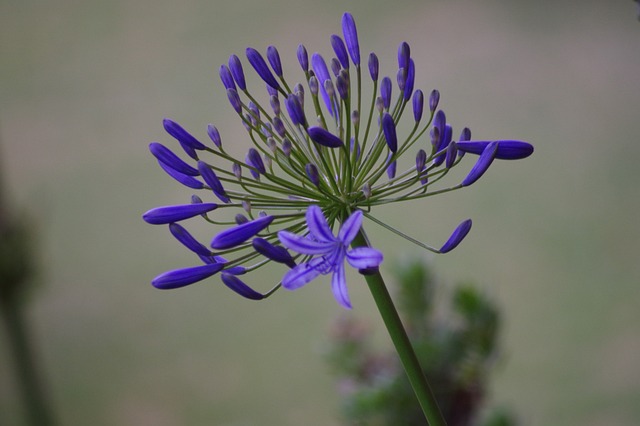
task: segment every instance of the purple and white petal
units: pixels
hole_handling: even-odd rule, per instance
[[[333,234],[320,207],[316,205],[312,205],[307,209],[306,218],[308,228],[312,236],[319,241],[324,242],[334,242],[336,239]]]
[[[383,254],[376,249],[369,247],[358,247],[347,252],[346,257],[349,264],[353,267],[359,269],[364,269],[378,266],[382,263],[383,259]]]
[[[321,258],[315,258],[308,262],[301,264],[290,270],[285,274],[282,280],[282,285],[285,289],[292,290],[298,289],[317,277],[321,273],[318,266],[325,261]]]
[[[308,255],[324,255],[333,251],[336,244],[336,242],[330,241],[315,241],[287,231],[278,231],[278,237],[283,246],[296,252]]]

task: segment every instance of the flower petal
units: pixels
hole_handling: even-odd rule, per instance
[[[142,218],[149,224],[166,224],[190,218],[216,209],[218,205],[214,203],[202,203],[198,204],[179,205],[158,207],[150,210],[143,214]]]
[[[358,247],[347,252],[346,257],[349,264],[353,267],[359,269],[364,269],[379,266],[383,260],[383,254],[379,250],[369,247]]]
[[[441,248],[439,253],[446,253],[452,250],[458,246],[460,242],[464,239],[470,230],[472,225],[471,219],[467,219],[460,224]]]
[[[307,209],[306,216],[307,225],[312,236],[322,242],[332,242],[336,241],[332,231],[328,224],[324,215],[320,207],[316,205],[312,205]]]
[[[322,272],[316,267],[325,261],[321,258],[314,258],[308,262],[301,264],[290,270],[285,274],[282,280],[282,285],[285,289],[292,290],[298,289],[317,277]]]
[[[186,229],[177,223],[170,223],[169,226],[170,231],[174,237],[186,247],[195,253],[204,256],[211,256],[211,251],[206,247],[195,239]]]
[[[492,163],[495,157],[497,151],[498,143],[494,141],[488,144],[462,183],[462,186],[468,186],[472,184],[478,180],[487,170]]]
[[[348,293],[348,290],[346,282],[346,277],[344,264],[340,263],[336,268],[332,276],[332,280],[331,284],[333,293],[335,298],[339,304],[348,309],[352,308]]]
[[[220,263],[212,263],[214,264],[209,264],[168,271],[158,276],[152,280],[152,285],[159,289],[173,289],[183,287],[207,278],[218,272],[223,268],[224,264]]]
[[[229,273],[221,273],[221,279],[226,286],[235,292],[244,297],[248,299],[255,300],[259,300],[264,299],[264,295],[254,290],[247,285],[241,280],[234,275]]]
[[[336,242],[316,241],[285,231],[278,231],[278,238],[283,245],[289,249],[307,255],[325,255],[331,252],[335,249]]]
[[[350,245],[352,241],[356,236],[360,229],[362,224],[363,213],[359,210],[357,210],[348,217],[342,225],[338,234],[338,238],[344,246]]]
[[[495,158],[507,160],[520,159],[526,158],[532,154],[535,148],[530,144],[526,142],[513,140],[498,140],[498,146]],[[478,155],[482,154],[489,143],[489,141],[463,141],[455,143],[459,151],[472,153]]]
[[[266,216],[234,227],[221,232],[213,238],[211,245],[212,248],[220,250],[234,247],[244,242],[264,229],[273,221],[274,217],[272,216]]]

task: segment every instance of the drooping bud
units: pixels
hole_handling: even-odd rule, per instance
[[[239,96],[236,90],[232,89],[228,89],[227,94],[229,101],[231,105],[238,114],[242,114],[242,104]]]
[[[420,122],[423,113],[424,101],[424,96],[422,91],[418,89],[414,93],[412,101],[414,117],[416,123]]]
[[[532,145],[526,142],[513,140],[501,140],[497,142],[497,149],[495,157],[496,159],[511,160],[522,159],[529,156],[533,153],[534,149]],[[478,155],[479,154],[483,154],[487,146],[494,142],[484,141],[469,141],[465,142],[458,142],[458,151],[467,152]]]
[[[440,249],[439,252],[444,254],[456,248],[460,243],[464,239],[471,229],[472,223],[471,219],[467,219],[460,224],[454,231],[450,237]]]
[[[211,167],[207,164],[201,161],[198,161],[198,169],[202,177],[214,193],[222,202],[226,203],[230,203],[230,200],[227,196],[222,184],[217,176]]]
[[[481,154],[469,173],[463,181],[461,186],[468,186],[472,184],[480,178],[486,171],[489,167],[493,161],[496,155],[498,146],[498,142],[494,141],[489,143]]]
[[[275,216],[267,216],[224,230],[214,237],[211,243],[211,247],[218,250],[222,250],[235,247],[253,237],[261,231],[268,227],[273,220]]]
[[[307,176],[311,182],[314,186],[319,187],[320,182],[319,173],[317,168],[314,164],[310,163],[308,163],[305,167],[305,169]]]
[[[384,77],[381,82],[380,90],[380,94],[382,98],[385,111],[388,110],[390,106],[391,100],[392,85],[391,81],[389,77]]]
[[[307,124],[306,117],[305,118],[304,110],[301,105],[299,99],[296,95],[290,94],[285,101],[285,105],[288,113],[294,125],[300,125],[306,128]]]
[[[280,89],[280,86],[271,72],[268,67],[265,61],[258,51],[252,48],[246,48],[246,55],[250,63],[261,78],[270,86],[275,89]]]
[[[396,127],[392,117],[389,113],[384,113],[382,119],[382,126],[386,141],[389,148],[391,152],[395,153],[397,150],[397,142]]]
[[[245,298],[252,300],[259,300],[264,299],[265,296],[258,292],[254,290],[247,285],[234,274],[227,272],[223,272],[221,275],[221,279],[226,286],[233,291],[238,294]]]
[[[211,211],[216,209],[218,205],[214,203],[200,203],[196,204],[178,205],[157,207],[144,213],[142,217],[144,221],[150,224],[166,224],[179,221],[197,216]]]
[[[308,72],[309,68],[309,64],[307,51],[304,45],[300,44],[298,47],[297,52],[297,57],[301,67],[305,74]]]
[[[275,73],[278,77],[282,77],[283,73],[282,68],[280,57],[276,47],[270,44],[267,49],[267,57],[272,68]]]
[[[368,66],[370,74],[371,77],[373,81],[377,81],[378,80],[379,68],[379,62],[378,58],[376,54],[372,52],[369,56]]]
[[[293,258],[290,254],[284,247],[280,246],[276,246],[270,243],[266,240],[262,238],[254,238],[252,242],[253,247],[256,251],[269,259],[279,263],[285,264],[291,268],[295,267],[296,264]]]
[[[152,280],[152,284],[155,288],[162,289],[173,289],[183,287],[205,279],[221,271],[224,265],[220,263],[214,263],[192,267],[169,271],[159,275]]]
[[[235,82],[240,89],[240,90],[245,91],[246,89],[246,85],[245,78],[242,66],[240,61],[237,55],[234,54],[230,56],[228,64],[232,75]]]
[[[194,168],[186,163],[170,150],[160,143],[153,142],[149,144],[149,151],[159,160],[161,164],[164,164],[177,171],[183,174],[191,176],[195,176],[199,175],[198,171]]]
[[[186,247],[190,250],[197,254],[205,256],[210,256],[211,252],[208,248],[196,240],[185,228],[180,225],[176,223],[170,223],[169,226],[170,231],[174,237]]]
[[[307,129],[310,138],[315,142],[321,145],[332,148],[342,147],[344,144],[342,140],[337,136],[333,134],[321,127],[317,126],[312,126]]]
[[[354,64],[359,68],[360,62],[360,52],[358,38],[355,23],[353,16],[349,13],[344,13],[342,20],[342,26],[344,39],[346,43],[350,56]]]
[[[204,188],[204,184],[198,180],[193,177],[189,175],[184,174],[176,170],[170,166],[160,161],[157,162],[163,170],[170,176],[180,183],[190,188],[196,189],[200,189]]]

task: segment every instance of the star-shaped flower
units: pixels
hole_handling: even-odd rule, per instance
[[[374,248],[366,247],[348,248],[360,230],[363,216],[362,212],[357,210],[346,219],[339,230],[338,235],[334,236],[330,227],[320,207],[313,205],[307,209],[306,218],[309,233],[307,237],[302,237],[287,231],[278,231],[278,237],[281,243],[289,249],[305,255],[314,256],[310,260],[295,267],[285,274],[282,281],[282,286],[287,289],[294,290],[303,286],[321,274],[327,274],[332,273],[332,290],[337,301],[346,308],[351,308],[351,303],[348,295],[344,262],[345,258],[352,267],[359,269],[365,269],[379,266],[383,259],[382,253]]]

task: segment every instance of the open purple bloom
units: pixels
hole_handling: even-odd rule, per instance
[[[294,290],[301,287],[320,275],[332,273],[332,291],[337,301],[346,308],[351,308],[351,304],[348,294],[344,263],[345,259],[353,268],[364,269],[379,266],[383,259],[382,252],[370,247],[360,247],[349,250],[349,246],[360,230],[363,216],[361,211],[355,211],[345,220],[340,229],[337,236],[334,236],[320,208],[313,204],[307,210],[306,219],[309,232],[309,236],[305,238],[287,231],[279,231],[278,237],[283,245],[289,249],[305,255],[314,256],[307,262],[299,265],[287,272],[283,278],[282,283],[283,287],[290,290]]]

